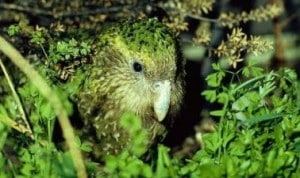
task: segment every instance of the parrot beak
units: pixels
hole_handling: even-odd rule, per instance
[[[170,81],[165,80],[165,81],[156,82],[154,85],[154,89],[156,97],[156,99],[154,102],[154,111],[159,122],[163,121],[167,114],[169,109],[170,103],[170,98],[171,86]]]

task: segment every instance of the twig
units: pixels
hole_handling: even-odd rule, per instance
[[[29,132],[27,128],[20,124],[19,124],[12,119],[6,116],[0,114],[0,121],[7,125],[8,126],[22,133],[25,133]]]
[[[282,38],[282,26],[281,22],[279,18],[275,18],[274,21],[274,28],[275,46],[275,57],[273,63],[277,63],[276,68],[279,67],[280,64],[285,64],[286,60],[285,62],[284,49],[284,44]]]
[[[25,7],[13,4],[1,3],[0,4],[0,8],[8,10],[18,11],[20,12],[24,12],[36,15],[40,15],[51,16],[51,12],[47,11],[45,11],[38,9],[25,8]]]
[[[30,137],[30,138],[34,140],[34,138],[33,133],[29,124],[27,120],[25,112],[23,106],[19,97],[15,89],[14,85],[11,80],[5,66],[4,65],[2,60],[0,57],[0,65],[5,76],[7,80],[9,86],[12,92],[12,94],[14,98],[17,103],[17,107],[26,126],[28,133]]]
[[[271,62],[273,63],[271,65],[276,69],[280,67],[286,63],[284,52],[284,43],[282,39],[282,29],[283,31],[282,21],[280,17],[275,17],[273,21],[274,27],[275,48],[275,52],[274,57]],[[282,0],[271,0],[272,3],[275,3],[283,7],[283,3]]]
[[[285,27],[289,24],[292,23],[290,22],[296,18],[299,18],[300,16],[300,12],[299,11],[289,16],[285,19],[282,19],[282,23],[281,21],[282,25],[283,29]]]
[[[47,98],[49,102],[53,107],[55,112],[58,117],[58,120],[63,132],[63,135],[70,150],[71,155],[77,172],[77,176],[81,178],[86,178],[87,176],[83,159],[82,155],[79,149],[76,144],[75,138],[74,131],[68,118],[67,113],[60,99],[57,95],[50,87],[42,78],[39,74],[27,60],[25,60],[23,56],[8,42],[4,38],[0,36],[0,50],[7,56],[8,56],[13,63],[20,68],[20,69],[31,81],[37,88],[42,95]]]
[[[200,16],[191,14],[185,14],[188,16],[197,20],[210,22],[214,23],[218,23],[220,22],[216,19],[213,19]]]
[[[81,11],[70,12],[62,11],[58,11],[54,12],[40,9],[36,8],[28,8],[14,4],[0,3],[0,9],[4,9],[9,10],[21,12],[33,15],[40,16],[49,16],[55,19],[63,18],[64,17],[68,17],[81,16],[97,14],[102,14],[115,13],[121,11],[122,9],[131,7],[133,7],[128,5],[126,6],[121,6],[105,7],[97,8],[93,10],[85,9]]]

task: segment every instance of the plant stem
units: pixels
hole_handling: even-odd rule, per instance
[[[12,92],[12,94],[16,102],[18,107],[17,107],[26,126],[28,133],[30,137],[30,138],[34,140],[33,132],[32,131],[28,121],[27,120],[25,112],[23,106],[19,97],[15,89],[14,84],[13,84],[11,79],[6,69],[6,68],[3,63],[2,59],[0,57],[0,65],[3,72],[7,80],[9,86]]]
[[[63,135],[70,150],[71,155],[77,172],[77,177],[82,178],[86,178],[87,176],[83,159],[82,155],[79,149],[76,144],[75,139],[74,131],[68,118],[67,113],[60,99],[57,95],[33,67],[13,46],[2,37],[0,35],[0,50],[7,56],[8,56],[13,63],[20,68],[20,69],[31,81],[35,85],[39,91],[51,104],[58,118],[58,120],[63,132]]]

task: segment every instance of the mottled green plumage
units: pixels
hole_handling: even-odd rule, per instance
[[[120,39],[126,46],[130,50],[134,51],[138,51],[156,56],[166,52],[170,54],[174,53],[176,49],[174,41],[175,36],[173,34],[168,28],[154,19],[150,19],[148,20],[138,21],[134,21],[120,22],[118,26],[112,26],[106,28],[106,34],[103,34],[101,38],[106,42],[111,41],[115,37],[120,37]]]
[[[128,144],[130,137],[127,132],[120,127],[119,120],[123,113],[128,112],[135,114],[141,118],[143,127],[148,133],[149,140],[147,140],[150,146],[156,137],[164,135],[166,131],[165,127],[160,121],[166,118],[174,118],[180,109],[184,91],[183,86],[184,84],[183,79],[184,75],[183,64],[175,38],[168,28],[155,19],[146,19],[148,20],[128,21],[111,25],[105,28],[99,38],[97,43],[96,54],[88,68],[85,80],[78,94],[78,106],[80,114],[84,121],[85,127],[84,133],[88,136],[93,131],[97,135],[90,140],[95,144],[93,150],[94,155],[99,158],[107,154],[115,154],[119,152]]]

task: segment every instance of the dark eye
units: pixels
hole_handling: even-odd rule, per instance
[[[141,64],[138,62],[134,62],[133,64],[133,68],[135,72],[142,72],[143,68]]]

